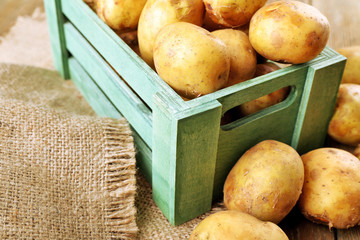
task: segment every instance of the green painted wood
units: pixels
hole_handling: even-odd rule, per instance
[[[51,45],[54,65],[55,68],[65,80],[69,78],[68,54],[66,48],[64,37],[64,31],[63,26],[65,21],[61,9],[61,0],[44,0],[44,5],[47,18],[47,22],[49,31]]]
[[[159,93],[154,98],[153,121],[154,119],[153,143],[153,181],[152,185],[153,189],[153,197],[156,203],[173,225],[178,225],[210,210],[212,201],[213,180],[214,176],[218,135],[220,123],[221,109],[221,105],[216,101],[210,102],[200,107],[174,113],[167,106],[167,96]]]
[[[134,90],[146,103],[152,109],[152,97],[156,92],[163,91],[167,92],[169,100],[169,107],[180,109],[187,107],[185,102],[180,97],[127,45],[123,42],[121,38],[102,21],[98,17],[82,0],[63,0],[62,2],[63,12],[67,17],[85,37],[97,50]]]
[[[214,199],[222,198],[223,185],[229,172],[243,153],[251,147],[263,140],[272,139],[286,143],[290,145],[301,99],[303,88],[303,80],[307,71],[307,67],[301,67],[294,69],[288,69],[283,73],[279,71],[275,76],[272,81],[265,81],[261,78],[255,79],[248,83],[248,87],[229,96],[219,100],[224,106],[226,103],[229,109],[240,104],[257,98],[286,86],[292,86],[292,89],[288,97],[283,102],[236,121],[228,126],[222,126],[219,135],[219,143],[217,155],[216,171],[214,181],[214,188],[213,195]]]
[[[96,84],[86,72],[78,62],[75,58],[69,58],[69,64],[70,76],[74,83],[98,116],[107,117],[111,118],[116,119],[123,117],[119,111],[111,102],[103,92]],[[152,167],[151,154],[152,156],[151,150],[146,144],[137,132],[132,128],[132,134],[134,138],[135,147],[137,148],[136,155],[137,165],[148,181],[151,183]]]
[[[152,144],[152,115],[150,110],[128,86],[101,57],[73,26],[69,22],[65,26],[65,33],[67,46],[72,55],[76,57],[76,58],[83,67],[92,77],[97,84],[106,94],[106,95],[115,106],[130,123],[135,130],[140,134],[148,146],[151,148]]]
[[[292,144],[297,150],[301,154],[305,153],[316,148],[324,146],[329,122],[332,116],[338,90],[341,81],[346,59],[339,55],[323,63],[314,64],[310,66],[306,81],[304,94],[302,103],[299,109],[300,113],[296,125]]]
[[[104,94],[92,80],[78,62],[77,60],[72,57],[69,59],[69,63],[70,77],[85,99],[90,105],[97,115],[103,117],[109,117],[115,119],[122,117],[118,110],[113,106],[109,100]]]

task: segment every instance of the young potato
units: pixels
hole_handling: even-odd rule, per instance
[[[360,163],[359,159],[347,151],[335,148],[320,148],[302,155],[302,159],[304,163],[305,175],[305,180],[303,189],[299,201],[299,208],[305,217],[317,223],[328,225],[330,227],[341,228],[348,228],[356,225],[360,223]]]
[[[270,221],[278,224],[291,210],[295,205],[300,195],[304,179],[304,167],[300,156],[291,146],[274,140],[266,140],[257,144],[244,153],[232,169],[228,175],[224,185],[224,203],[227,209],[232,210],[237,210],[248,213],[263,221]]]
[[[92,10],[96,11],[96,3],[97,5],[96,1],[98,0],[84,0],[84,1]]]
[[[348,145],[355,146],[360,143],[360,85],[348,83],[340,84],[340,85],[335,107],[333,115],[330,121],[328,129],[328,133],[332,138],[340,143]]]
[[[134,31],[119,33],[116,34],[136,53],[140,56],[139,48],[138,45],[137,32],[136,30]]]
[[[360,84],[360,46],[351,46],[349,47],[345,47],[337,50],[340,54],[344,55],[347,59],[342,80],[342,83],[351,83]]]
[[[206,11],[208,15],[214,23],[227,27],[233,28],[242,26],[248,23],[255,12],[260,8],[266,4],[267,0],[253,0],[249,1],[239,0],[204,0]]]
[[[282,0],[271,3],[263,7],[256,12],[250,21],[249,36],[250,41],[256,51],[267,59],[278,62],[297,64],[304,63],[313,59],[320,54],[325,47],[329,37],[329,23],[326,17],[315,8],[303,2]]]
[[[250,43],[248,36],[243,32],[239,30],[229,29],[222,29],[211,32],[212,34],[221,39],[227,46],[230,57],[230,72],[228,81],[227,86],[231,86],[249,79],[253,78],[256,70],[256,64],[257,58],[256,53]]]
[[[153,46],[156,36],[160,29],[168,24],[181,21],[192,23],[196,25],[201,26],[203,22],[204,8],[202,0],[179,0],[175,1],[171,0],[148,0],[140,16],[138,27],[138,36],[139,48],[142,58],[150,67],[154,68],[153,55]]]
[[[113,29],[118,31],[129,30],[135,30],[137,27],[140,15],[143,8],[147,0],[96,0],[96,11],[99,17],[109,26]]]
[[[354,150],[353,154],[358,158],[360,159],[360,144],[358,145],[357,146]]]
[[[244,103],[237,107],[241,116],[247,116],[266,108],[281,102],[286,99],[289,93],[290,87],[285,87],[276,91],[261,97],[248,102]],[[267,63],[257,64],[256,69],[255,75],[254,77],[260,76],[277,70],[281,68],[277,65],[271,62],[265,62]]]
[[[213,92],[226,86],[228,79],[230,68],[230,58],[227,51],[226,45],[219,39],[203,28],[187,22],[176,22],[168,25],[161,29],[155,40],[154,47],[154,61],[156,70],[160,77],[172,87],[181,96],[191,99]]]
[[[269,240],[288,240],[287,236],[279,226],[271,222],[264,222],[248,214],[238,211],[228,210],[226,211],[221,211],[210,215],[200,222],[195,228],[191,234],[189,240],[231,240],[246,239]]]

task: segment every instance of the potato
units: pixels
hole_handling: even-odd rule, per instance
[[[261,63],[257,64],[256,69],[254,76],[255,77],[261,76],[280,69],[282,68],[278,65],[272,62],[263,62],[265,63]]]
[[[343,144],[354,146],[360,143],[360,85],[348,83],[343,83],[345,84],[340,84],[339,91],[337,97],[335,108],[334,112],[329,124],[328,130],[328,134],[335,140]]]
[[[263,7],[256,12],[250,21],[249,36],[250,41],[256,51],[267,59],[278,62],[297,64],[304,63],[313,59],[323,50],[327,43],[329,36],[329,23],[326,17],[315,8],[302,2],[294,1],[288,1],[287,0],[274,2]]]
[[[360,161],[352,154],[344,150],[333,148],[319,148],[302,155],[302,159],[304,163],[305,175],[305,180],[303,190],[299,200],[299,208],[305,217],[317,223],[328,225],[329,227],[342,228],[348,228],[356,225],[360,223]]]
[[[181,21],[195,24],[201,26],[203,22],[204,8],[202,0],[179,0],[175,1],[171,0],[148,0],[140,16],[138,27],[138,37],[139,47],[142,59],[151,67],[154,68],[153,57],[153,45],[157,34],[161,28],[168,24]]]
[[[216,23],[215,24],[213,20],[212,20],[207,12],[205,12],[204,19],[203,18],[203,23],[202,27],[209,31],[213,31],[221,29],[226,29],[227,27],[221,25]]]
[[[349,47],[345,47],[337,50],[340,54],[344,55],[347,59],[342,80],[342,83],[351,83],[360,84],[360,46],[351,46]]]
[[[289,93],[290,89],[290,87],[285,87],[276,91],[261,97],[242,104],[238,106],[238,110],[241,116],[247,116],[257,112],[268,107],[272,106],[285,100]],[[256,69],[255,75],[254,77],[260,76],[277,70],[281,68],[277,65],[271,62],[265,62],[267,63],[257,64]]]
[[[92,10],[96,11],[96,8],[97,0],[84,0],[84,1]]]
[[[154,47],[154,61],[156,70],[160,77],[166,82],[180,95],[190,99],[198,97],[215,91],[226,86],[228,79],[230,68],[230,58],[225,44],[219,39],[203,28],[187,22],[177,22],[166,26],[159,32],[155,40]]]
[[[231,28],[242,26],[248,23],[255,12],[265,4],[268,0],[253,0],[249,1],[239,0],[204,0],[205,7],[207,13],[211,19],[215,24],[219,24],[226,27],[233,27]]]
[[[360,144],[358,145],[357,146],[354,150],[353,154],[358,158],[360,159]]]
[[[132,50],[140,56],[139,48],[138,45],[137,32],[136,30],[134,31],[119,33],[116,34],[132,49]]]
[[[212,34],[221,39],[227,46],[230,57],[230,72],[228,81],[227,86],[231,86],[244,81],[250,79],[254,76],[256,70],[256,66],[257,60],[256,53],[252,47],[249,40],[247,35],[243,32],[239,30],[229,29],[222,29],[211,32]]]
[[[270,221],[278,224],[291,210],[295,205],[299,197],[303,185],[304,175],[304,167],[300,155],[289,145],[273,140],[266,140],[257,144],[244,153],[237,162],[228,175],[224,185],[224,203],[227,209],[232,210],[239,210],[250,214],[263,221]]]
[[[147,0],[96,0],[96,11],[99,17],[109,26],[113,29],[118,31],[129,30],[136,30],[141,12]]]
[[[214,213],[208,216],[197,225],[191,234],[189,240],[231,240],[246,239],[269,240],[288,240],[288,238],[281,228],[272,222],[263,222],[248,214],[238,211],[228,210]]]

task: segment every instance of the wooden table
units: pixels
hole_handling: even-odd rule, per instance
[[[346,46],[355,45],[360,45],[360,31],[357,29],[360,24],[360,18],[358,14],[360,13],[360,0],[345,0],[341,1],[333,0],[302,0],[315,6],[328,17],[331,25],[331,34],[329,42],[329,46],[335,49]],[[286,233],[291,240],[360,240],[360,226],[345,230],[332,229],[331,232],[328,227],[323,225],[315,224],[304,218],[299,212],[296,207],[279,225]],[[29,15],[38,7],[43,8],[43,0],[0,0],[0,36],[6,33],[15,22],[18,15]],[[269,0],[270,3],[275,0]]]

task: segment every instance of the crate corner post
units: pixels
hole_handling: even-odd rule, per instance
[[[217,151],[222,105],[216,100],[212,101],[204,105],[192,107],[187,109],[175,112],[168,107],[166,103],[166,96],[158,92],[154,97],[153,120],[153,134],[152,177],[153,197],[155,202],[162,211],[172,225],[178,225],[190,220],[210,210],[212,205],[212,199]]]
[[[44,4],[46,15],[49,33],[51,45],[54,64],[55,69],[57,70],[64,79],[69,79],[70,77],[68,59],[69,57],[66,48],[64,29],[65,18],[62,12],[61,0],[44,0]]]
[[[327,132],[328,125],[331,119],[335,105],[336,97],[341,81],[346,62],[346,58],[336,52],[327,46],[323,52],[326,57],[323,61],[317,62],[309,65],[305,86],[297,120],[292,142],[293,147],[297,149],[302,154],[324,145]]]

